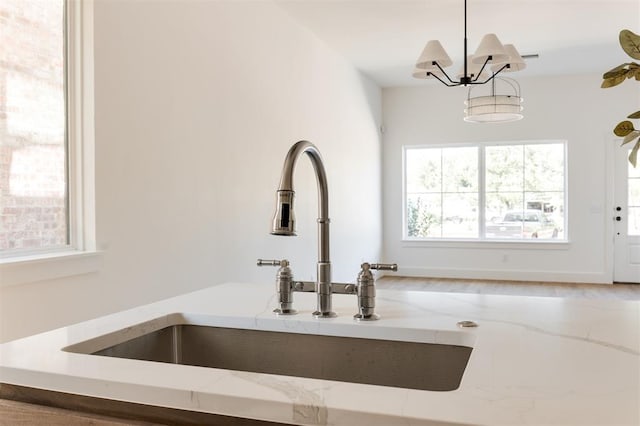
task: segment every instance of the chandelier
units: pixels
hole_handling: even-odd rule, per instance
[[[464,64],[454,81],[443,69],[452,65],[452,61],[438,40],[429,40],[417,61],[413,76],[420,79],[433,78],[450,87],[484,84],[492,80],[501,72],[512,72],[521,70],[526,67],[524,60],[512,44],[503,45],[495,34],[488,34],[483,37],[474,55],[468,55],[467,46],[467,0],[464,0]]]

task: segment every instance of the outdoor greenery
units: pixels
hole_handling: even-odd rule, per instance
[[[435,225],[439,225],[438,218],[423,207],[423,203],[421,198],[407,199],[407,217],[408,237],[429,237],[431,228]]]
[[[633,62],[628,62],[620,65],[603,74],[602,88],[608,88],[616,86],[628,79],[635,78],[636,81],[640,81],[640,64]],[[635,144],[631,150],[629,157],[629,162],[636,168],[638,151],[640,148],[640,130],[635,129],[633,124],[630,120],[626,120],[619,123],[614,130],[614,134],[624,138],[622,145],[635,141]],[[620,44],[622,48],[631,58],[640,60],[640,35],[634,33],[627,29],[620,31],[619,38]],[[640,111],[636,111],[628,116],[629,119],[640,119]]]

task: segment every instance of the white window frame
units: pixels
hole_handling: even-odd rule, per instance
[[[101,261],[101,256],[96,250],[95,197],[94,99],[93,20],[93,0],[66,0],[65,20],[66,32],[65,50],[67,114],[68,202],[69,243],[67,246],[29,252],[6,252],[0,259],[0,287],[65,277],[98,271]]]
[[[566,249],[570,242],[569,238],[568,179],[568,140],[544,140],[519,140],[457,143],[411,145],[403,145],[402,150],[402,236],[401,240],[404,247],[454,247],[477,248],[498,248],[502,247],[517,248],[528,248],[532,247]],[[508,239],[488,238],[484,237],[484,228],[486,224],[484,207],[486,194],[485,181],[485,148],[493,146],[518,145],[540,145],[543,144],[562,144],[564,148],[564,221],[563,225],[564,235],[562,239],[552,240],[546,239],[542,240],[532,239]],[[478,147],[478,180],[479,234],[478,238],[420,237],[412,237],[408,236],[406,164],[408,150],[420,149],[457,148],[460,147]]]

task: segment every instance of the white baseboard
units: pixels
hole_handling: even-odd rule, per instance
[[[596,284],[612,284],[611,277],[604,272],[565,272],[530,270],[500,270],[478,269],[462,269],[458,268],[454,269],[426,267],[406,267],[399,265],[397,273],[385,273],[385,276],[397,276],[420,277],[469,279],[501,280],[524,281],[555,282],[589,283]]]

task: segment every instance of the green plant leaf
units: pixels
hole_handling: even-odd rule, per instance
[[[621,145],[621,146],[631,142],[637,138],[640,137],[640,130],[634,130],[624,137],[623,141]]]
[[[623,50],[631,57],[635,59],[640,59],[640,36],[636,34],[629,30],[624,30],[620,31],[619,38],[620,44]]]
[[[622,122],[621,122],[615,127],[614,132],[615,135],[620,137],[624,137],[635,130],[635,129],[632,122],[630,121],[624,121]]]
[[[630,114],[627,118],[634,119],[639,119],[640,117],[640,110],[634,113]]]
[[[640,140],[638,140],[638,141],[632,149],[629,156],[629,161],[633,166],[635,168],[637,164],[637,157],[638,151],[640,148]]]

